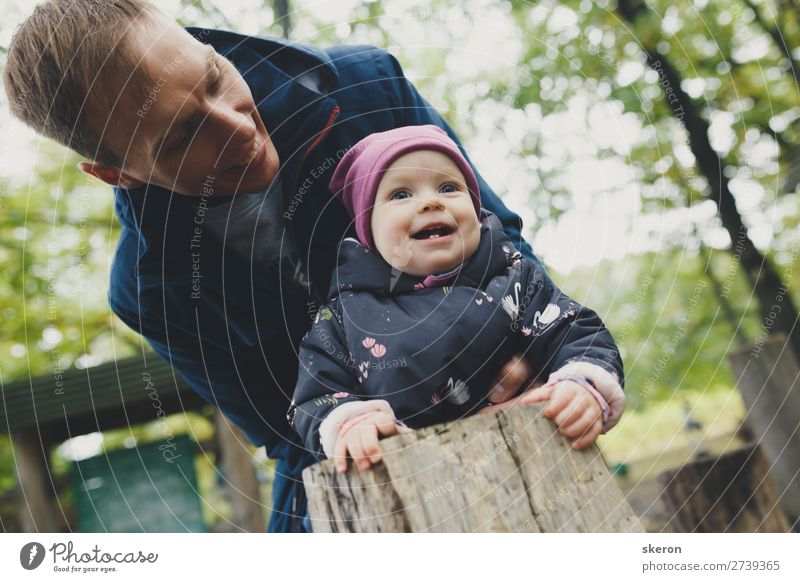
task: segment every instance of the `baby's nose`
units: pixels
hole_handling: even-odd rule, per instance
[[[421,202],[419,208],[419,212],[422,213],[438,210],[444,210],[444,206],[442,202],[436,199],[426,199]]]

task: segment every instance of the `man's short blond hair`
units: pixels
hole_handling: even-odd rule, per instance
[[[148,0],[50,0],[36,6],[32,14],[18,27],[9,46],[3,78],[12,113],[37,132],[55,140],[88,158],[121,169],[120,157],[103,145],[101,133],[106,124],[104,120],[94,119],[88,124],[88,115],[101,111],[110,112],[123,87],[137,92],[143,84],[136,65],[140,58],[131,51],[126,36],[142,17],[154,15],[158,11]],[[109,81],[114,81],[113,94],[103,92]]]

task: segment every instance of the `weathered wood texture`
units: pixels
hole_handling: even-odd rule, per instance
[[[789,524],[779,505],[779,493],[769,471],[769,463],[759,447],[749,446],[716,458],[693,462],[673,471],[666,471],[659,477],[663,487],[662,496],[665,505],[673,515],[668,525],[674,532],[722,533],[727,532],[789,532]]]
[[[594,532],[643,531],[595,446],[582,451],[573,450],[567,441],[541,413],[541,405],[528,405],[427,428],[381,441],[384,460],[370,471],[360,472],[353,468],[343,475],[336,473],[330,460],[305,469],[304,478],[314,532]]]
[[[784,334],[776,334],[748,349],[731,354],[730,359],[747,412],[744,422],[770,462],[770,468],[775,480],[784,509],[792,521],[800,519],[800,431],[797,427],[800,416],[800,368]]]

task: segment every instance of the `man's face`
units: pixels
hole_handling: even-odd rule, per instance
[[[137,27],[128,38],[134,53],[143,56],[141,66],[152,80],[145,83],[145,96],[141,98],[124,97],[116,105],[105,128],[101,127],[104,142],[123,159],[122,175],[134,186],[137,182],[154,184],[187,196],[199,196],[208,192],[208,185],[212,184],[213,196],[262,191],[273,181],[279,166],[278,154],[258,113],[250,89],[235,67],[207,45],[202,44],[165,16],[157,15]]]
[[[451,158],[441,152],[429,150],[417,150],[398,157],[386,171],[379,184],[371,219],[371,225],[375,246],[383,258],[394,268],[415,276],[423,276],[446,272],[468,259],[477,249],[480,239],[480,224],[463,175]]]

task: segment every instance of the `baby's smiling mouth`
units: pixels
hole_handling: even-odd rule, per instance
[[[443,237],[447,236],[453,233],[455,229],[447,225],[441,224],[434,224],[423,228],[423,229],[412,235],[412,238],[418,240],[424,240]]]

